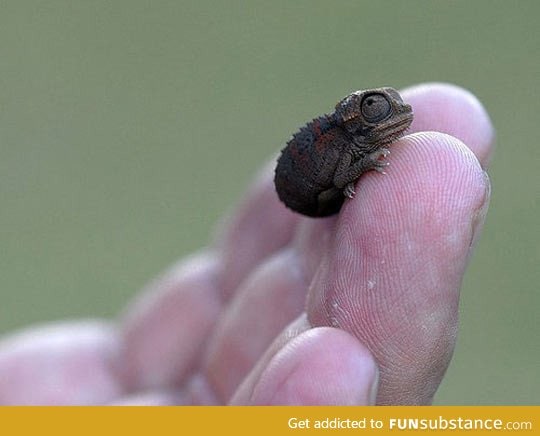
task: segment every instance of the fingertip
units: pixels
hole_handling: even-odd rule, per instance
[[[255,386],[249,403],[255,405],[367,405],[374,404],[377,390],[378,374],[377,366],[370,352],[352,336],[344,331],[331,328],[323,327],[308,330],[286,344],[270,361]]]
[[[452,216],[463,211],[476,211],[484,206],[489,190],[489,184],[486,175],[472,151],[458,139],[452,136],[437,132],[421,132],[404,137],[392,146],[391,167],[386,175],[371,173],[365,175],[358,183],[358,195],[352,200],[345,203],[338,226],[345,221],[363,217],[372,224],[390,229],[405,218],[421,220],[427,227],[437,218],[440,225],[448,223]]]
[[[29,328],[6,337],[0,342],[0,405],[88,405],[103,404],[119,397],[123,392],[120,383],[116,378],[112,369],[118,346],[116,330],[108,323],[97,320],[58,323]]]
[[[217,228],[216,245],[223,258],[223,292],[226,298],[230,297],[246,275],[263,260],[287,244],[292,238],[300,216],[285,207],[278,198],[274,185],[274,170],[276,163],[276,159],[271,159],[259,172],[247,192],[229,216]]]
[[[128,307],[122,317],[120,328],[121,344],[117,368],[118,375],[128,391],[155,389],[162,388],[180,383],[187,376],[201,356],[205,339],[214,325],[222,306],[220,293],[216,283],[220,265],[212,252],[202,252],[176,264],[148,286]]]
[[[291,321],[303,312],[307,284],[298,262],[298,257],[294,250],[282,250],[260,264],[242,284],[227,309],[220,318],[212,338],[208,342],[203,365],[204,371],[216,394],[224,401],[230,398],[239,385],[275,338]]]
[[[486,109],[476,96],[464,88],[448,83],[426,83],[404,89],[402,93],[404,100],[413,106],[414,114],[414,120],[411,126],[410,132],[429,131],[435,131],[448,134],[459,139],[471,149],[485,169],[488,165],[493,151],[495,131]]]

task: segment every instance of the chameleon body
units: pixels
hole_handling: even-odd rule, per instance
[[[282,151],[277,163],[274,180],[277,193],[282,202],[292,210],[311,217],[324,217],[338,213],[345,199],[354,197],[354,183],[365,171],[374,170],[382,172],[388,163],[382,160],[390,154],[387,146],[401,136],[411,124],[413,117],[411,106],[404,103],[398,92],[392,88],[385,87],[353,92],[339,102],[332,113],[323,115],[312,120],[295,133]]]

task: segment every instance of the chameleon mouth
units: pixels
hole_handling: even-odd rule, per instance
[[[372,138],[375,139],[376,137],[375,143],[383,145],[388,144],[392,142],[402,136],[407,131],[411,124],[413,119],[413,115],[411,111],[400,116],[390,123],[379,129],[374,129],[371,133]]]

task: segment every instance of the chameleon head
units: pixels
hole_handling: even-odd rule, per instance
[[[387,87],[353,92],[340,101],[336,106],[334,115],[337,123],[350,133],[364,143],[376,143],[380,146],[391,142],[403,134],[411,124],[413,119],[412,107],[408,104],[404,103],[400,95],[395,89]]]

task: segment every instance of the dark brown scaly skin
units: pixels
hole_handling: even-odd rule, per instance
[[[398,92],[392,88],[386,87],[353,92],[338,103],[332,113],[318,117],[307,124],[295,133],[282,151],[277,164],[274,181],[279,198],[289,208],[302,214],[313,217],[324,217],[338,213],[346,197],[352,198],[354,194],[354,183],[365,171],[374,170],[382,172],[388,163],[381,160],[390,154],[387,146],[405,133],[413,120],[412,106],[404,103]]]

